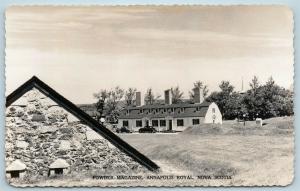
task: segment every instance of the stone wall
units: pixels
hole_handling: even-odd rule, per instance
[[[7,166],[17,159],[21,160],[27,167],[26,173],[32,176],[43,176],[47,178],[50,164],[57,159],[64,159],[70,166],[69,172],[74,173],[86,171],[98,171],[102,174],[135,173],[147,170],[127,155],[111,144],[104,138],[87,126],[78,121],[74,120],[74,116],[67,112],[37,90],[33,89],[25,94],[21,99],[6,109],[6,164]]]

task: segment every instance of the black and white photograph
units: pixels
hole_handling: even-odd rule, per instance
[[[139,187],[216,186],[286,186],[292,183],[294,175],[294,84],[293,13],[289,7],[278,5],[250,5],[214,6],[202,5],[84,6],[11,6],[6,9],[5,20],[6,45],[5,56],[6,93],[5,134],[5,172],[7,183],[19,187],[84,187],[88,186],[107,187]]]

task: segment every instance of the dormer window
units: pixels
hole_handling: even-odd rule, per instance
[[[140,113],[142,114],[143,113],[143,109],[140,109],[139,112]]]

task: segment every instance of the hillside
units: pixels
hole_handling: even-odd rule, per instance
[[[245,126],[244,126],[243,122],[229,121],[224,121],[222,125],[218,124],[202,124],[198,126],[190,127],[181,133],[183,135],[195,135],[200,134],[205,135],[203,134],[216,135],[231,135],[235,134],[248,135],[283,135],[292,134],[294,129],[293,126],[294,117],[279,117],[267,119],[263,121],[263,126],[257,126],[254,121],[246,121]]]

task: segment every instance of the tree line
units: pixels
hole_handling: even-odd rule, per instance
[[[104,112],[107,119],[112,122],[117,122],[119,113],[125,106],[132,106],[136,105],[136,95],[137,89],[131,87],[126,90],[117,86],[111,90],[103,89],[98,92],[93,94],[94,98],[97,100],[95,104],[97,112],[96,116],[96,120],[100,122],[100,119],[104,116]],[[161,95],[154,93],[152,88],[148,88],[144,96],[144,104],[146,105],[161,104]],[[180,90],[179,86],[175,86],[170,89],[172,97],[172,103],[180,103],[184,101],[184,93]],[[208,94],[209,90],[207,85],[200,81],[194,82],[194,88],[199,87],[202,91],[205,98]],[[191,99],[193,99],[194,94],[192,90],[189,93]]]
[[[239,119],[244,118],[249,120],[253,120],[256,118],[262,118],[264,119],[273,117],[284,116],[288,116],[293,115],[293,92],[282,87],[276,84],[271,76],[265,84],[261,84],[256,76],[254,76],[250,83],[250,89],[245,92],[241,93],[234,90],[234,86],[231,85],[229,81],[222,81],[219,86],[220,91],[216,91],[211,93],[209,97],[206,98],[206,101],[211,102],[215,102],[218,106],[223,116],[223,118],[229,120],[238,118]]]
[[[246,118],[251,120],[257,118],[266,118],[289,115],[293,115],[293,92],[292,92],[277,85],[271,76],[265,84],[261,84],[255,75],[250,83],[250,89],[243,93],[235,91],[234,86],[228,81],[222,81],[219,85],[220,90],[210,93],[207,85],[201,81],[195,81],[192,88],[199,88],[205,100],[209,102],[215,102],[219,107],[224,119]],[[125,90],[117,86],[111,90],[103,89],[93,95],[97,99],[96,106],[97,114],[96,118],[99,122],[104,113],[104,110],[107,119],[112,122],[117,122],[119,113],[125,106],[132,106],[136,105],[136,95],[137,89],[132,87]],[[194,92],[192,89],[189,93],[189,100],[184,100],[184,92],[180,90],[180,86],[175,86],[170,89],[172,99],[172,103],[192,102],[194,96]],[[161,95],[154,93],[152,88],[148,88],[144,96],[144,105],[150,105],[162,103]]]

